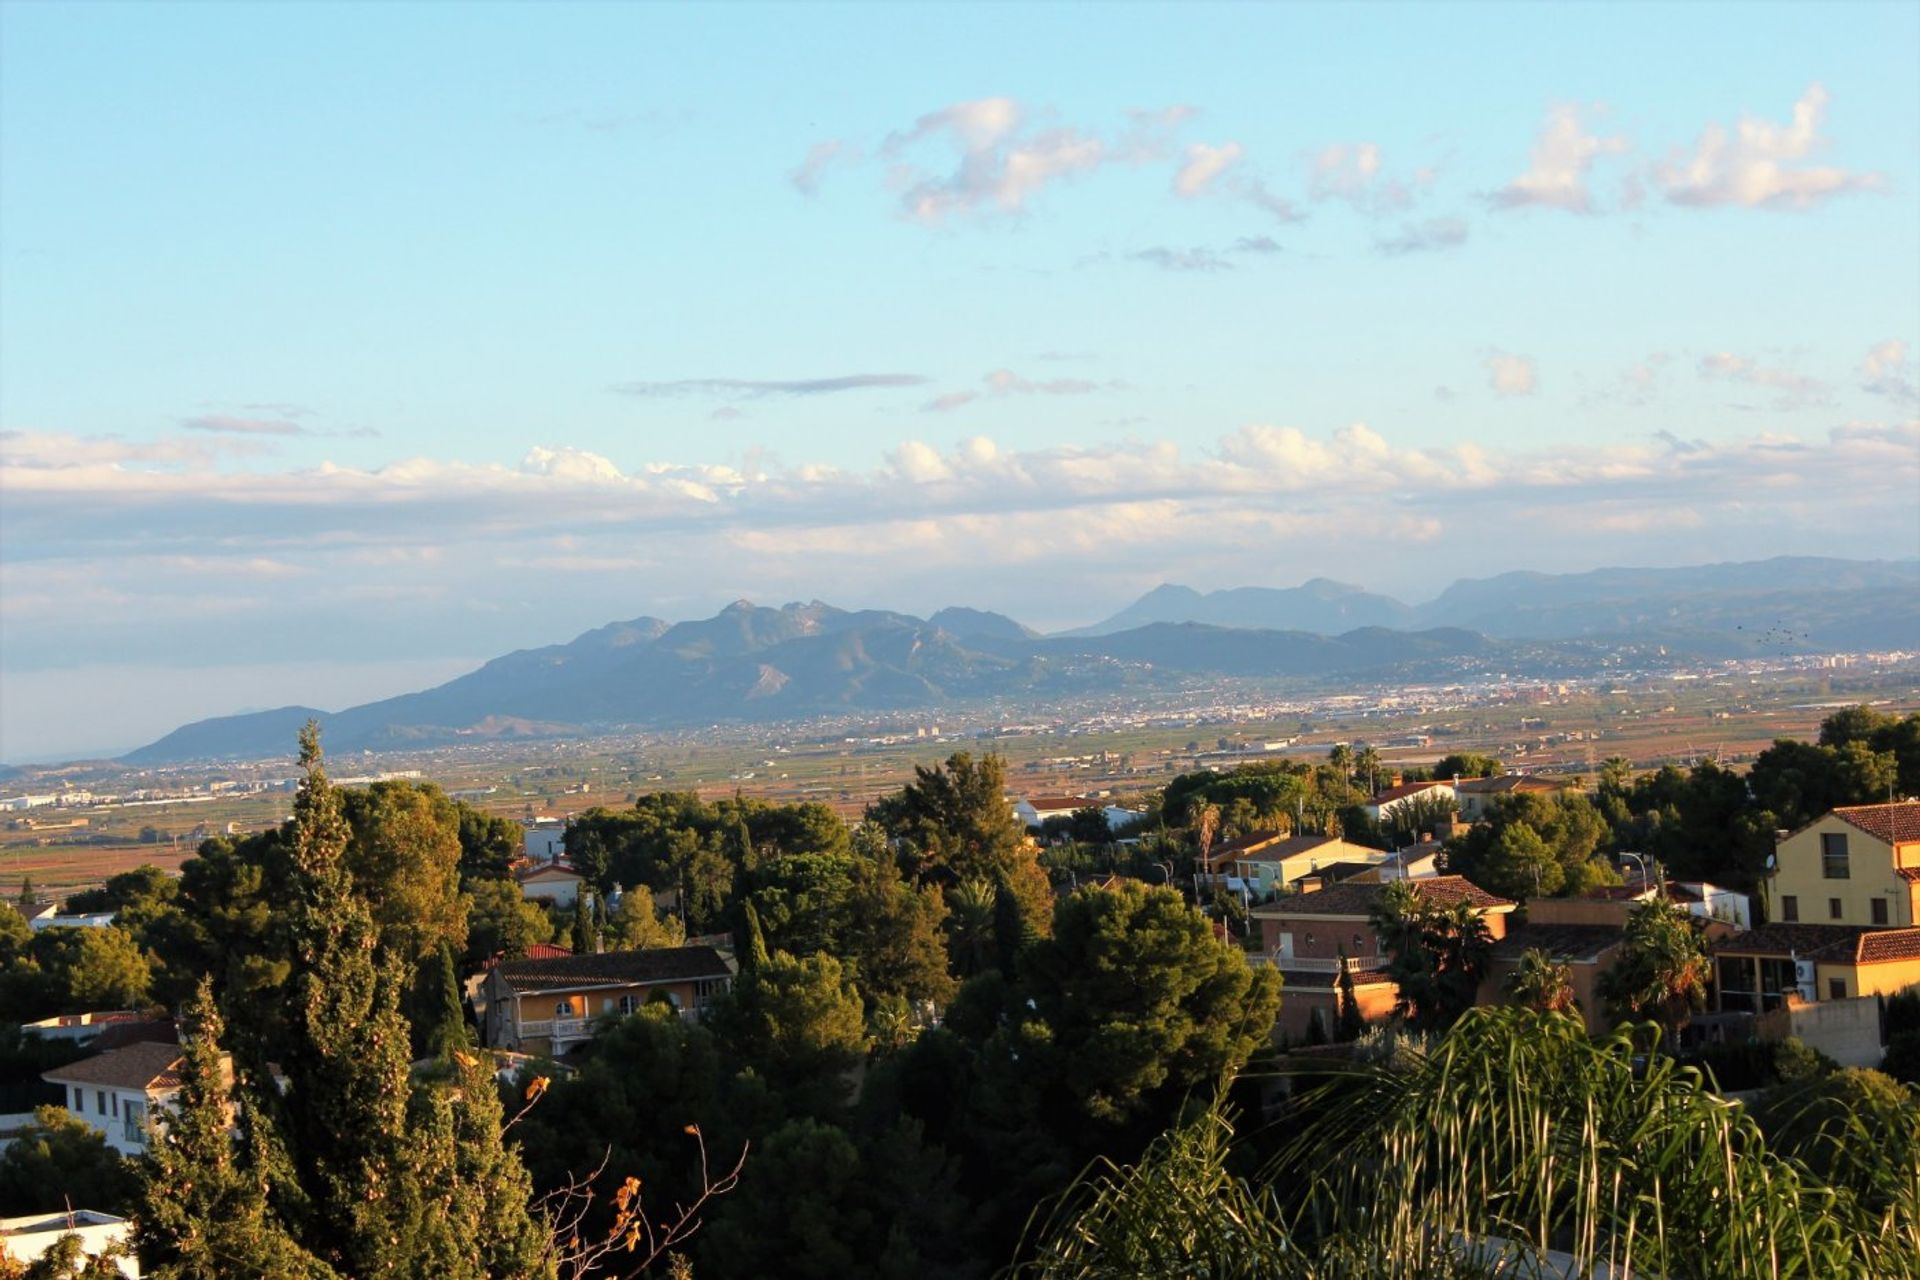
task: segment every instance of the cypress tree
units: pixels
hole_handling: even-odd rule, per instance
[[[1354,981],[1347,955],[1342,946],[1339,951],[1340,970],[1337,986],[1337,1010],[1335,1035],[1336,1041],[1347,1042],[1356,1039],[1364,1029],[1364,1021],[1358,1009]]]
[[[463,1003],[451,946],[443,943],[435,970],[435,994],[433,1014],[423,1046],[429,1056],[442,1060],[451,1060],[455,1054],[471,1047],[472,1038]]]
[[[38,904],[30,875],[22,878],[23,879],[17,902],[24,909]]]
[[[259,1145],[250,1143],[237,1147],[229,1130],[235,1119],[246,1125],[253,1118],[237,1113],[221,1045],[225,1027],[213,999],[210,980],[204,978],[183,1013],[186,1052],[177,1104],[153,1144],[142,1204],[136,1216],[139,1250],[155,1280],[219,1280],[244,1265],[251,1276],[314,1280],[337,1274],[293,1241],[270,1213],[261,1166],[248,1158]]]
[[[744,907],[747,938],[741,968],[749,972],[765,970],[771,963],[758,913],[750,900]]]
[[[590,954],[594,951],[586,887],[583,885],[575,900],[570,939],[572,950],[579,955]]]

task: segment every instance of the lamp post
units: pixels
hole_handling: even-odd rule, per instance
[[[1642,854],[1623,851],[1618,855],[1622,858],[1632,858],[1639,869],[1643,885],[1649,884],[1647,859]]]

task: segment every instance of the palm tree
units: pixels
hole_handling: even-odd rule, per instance
[[[1543,1012],[1570,1013],[1576,1011],[1577,1003],[1571,981],[1571,966],[1555,960],[1549,952],[1538,948],[1530,948],[1523,953],[1514,972],[1505,984],[1505,993],[1514,1005]]]
[[[1210,803],[1203,803],[1194,808],[1191,823],[1199,856],[1199,867],[1204,872],[1210,872],[1208,861],[1210,852],[1220,826],[1221,814],[1218,806]]]
[[[949,945],[956,971],[963,977],[970,977],[992,966],[995,953],[994,930],[997,894],[994,884],[982,877],[962,881],[947,891]]]
[[[1601,978],[1600,993],[1616,1022],[1651,1018],[1670,1031],[1677,1029],[1692,1011],[1703,1007],[1713,970],[1692,917],[1682,908],[1661,898],[1638,903],[1629,915],[1619,960]]]
[[[1372,796],[1378,792],[1378,776],[1382,763],[1378,753],[1373,747],[1369,746],[1362,749],[1355,757],[1354,764],[1356,771],[1367,779],[1368,795]]]
[[[1338,771],[1343,783],[1343,800],[1350,802],[1350,787],[1353,763],[1353,752],[1346,743],[1334,744],[1329,752],[1328,759],[1329,765]]]

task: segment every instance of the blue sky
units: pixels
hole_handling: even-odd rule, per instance
[[[0,760],[130,745],[191,716],[291,701],[344,704],[618,617],[701,615],[739,595],[922,609],[969,602],[1054,627],[1097,617],[1156,583],[1286,585],[1321,573],[1419,599],[1460,575],[1808,553],[1920,554],[1920,215],[1920,9],[1912,5],[1457,6],[9,5],[0,12]]]

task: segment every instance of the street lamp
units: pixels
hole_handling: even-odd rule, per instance
[[[1618,855],[1622,858],[1632,858],[1639,869],[1643,886],[1651,883],[1648,871],[1648,863],[1643,854],[1623,851]],[[1655,892],[1661,892],[1662,887]]]

